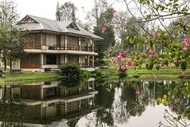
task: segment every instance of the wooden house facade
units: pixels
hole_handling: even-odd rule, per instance
[[[29,38],[28,42],[25,42],[25,51],[27,52],[27,56],[14,64],[13,69],[21,69],[26,70],[30,69],[37,70],[44,70],[44,68],[49,68],[56,69],[60,65],[67,63],[67,62],[72,63],[77,63],[80,67],[93,70],[94,68],[94,56],[99,54],[94,51],[94,41],[100,41],[104,38],[99,37],[84,29],[78,25],[73,21],[59,21],[51,20],[44,18],[28,15],[21,20],[19,25],[29,31],[28,39]]]

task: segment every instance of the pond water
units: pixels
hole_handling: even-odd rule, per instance
[[[139,126],[146,127],[158,127],[160,121],[166,125],[170,125],[164,117],[166,110],[173,115],[177,115],[175,111],[171,111],[169,107],[156,104],[156,98],[162,98],[168,91],[168,86],[175,86],[177,82],[167,81],[101,81],[97,82],[92,78],[86,82],[78,84],[80,85],[65,86],[65,81],[54,81],[25,84],[15,84],[0,88],[0,96],[1,100],[0,105],[0,121],[2,126],[10,126],[35,127],[127,127],[135,127]],[[182,99],[186,101],[186,106],[189,106],[189,101]],[[190,123],[186,118],[185,122]],[[139,94],[135,92],[139,90]],[[181,127],[179,123],[177,127]]]

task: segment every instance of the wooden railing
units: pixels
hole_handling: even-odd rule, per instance
[[[53,45],[49,45],[47,46],[49,50],[66,50],[81,51],[87,51],[92,52],[95,50],[91,47],[84,46],[74,45],[64,45],[66,44],[59,45],[55,44]],[[41,46],[43,45],[39,44],[32,43],[28,43],[26,44],[25,44],[24,48],[27,49],[41,49]]]
[[[24,45],[24,48],[27,49],[41,49],[41,44],[32,43],[28,43]]]
[[[89,68],[93,67],[93,64],[91,63],[82,63],[81,62],[80,67],[85,68]]]
[[[79,51],[79,46],[77,45],[52,45],[54,46],[49,46],[49,49],[62,50],[74,50]]]
[[[94,51],[92,47],[83,46],[82,48],[81,46],[81,50],[84,51]]]

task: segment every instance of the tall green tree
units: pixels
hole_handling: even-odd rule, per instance
[[[9,60],[10,70],[11,75],[12,73],[12,66],[14,62],[20,59],[24,56],[25,52],[24,51],[24,40],[28,38],[23,38],[26,36],[27,32],[23,32],[26,30],[24,30],[20,27],[19,26],[18,21],[19,19],[19,15],[15,12],[17,12],[16,7],[12,1],[8,2],[7,1],[5,2],[1,2],[0,5],[0,50],[4,64],[4,70],[6,70],[7,63],[6,60]]]
[[[77,9],[76,7],[73,3],[69,1],[70,2],[66,2],[62,5],[60,7],[58,2],[57,4],[56,11],[56,20],[59,21],[65,21],[72,20],[76,21],[76,17],[75,13]]]
[[[114,16],[113,9],[108,3],[107,0],[94,0],[94,7],[91,12],[90,11],[87,15],[87,19],[91,25],[92,26],[94,26],[93,30],[95,34],[103,38],[104,39],[103,41],[95,42],[95,52],[99,53],[97,54],[99,55],[94,58],[96,59],[95,64],[98,65],[102,64],[103,60],[103,58],[109,47],[115,45],[115,38],[114,27],[113,20]]]

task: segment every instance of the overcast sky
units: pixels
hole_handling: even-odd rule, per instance
[[[17,0],[13,0],[13,1],[17,6],[18,13],[20,14],[20,18],[22,18],[28,14],[31,15],[42,17],[49,19],[55,20],[55,14],[57,3],[57,1],[60,3],[58,4],[64,4],[64,2],[69,1],[70,1],[75,4],[75,5],[78,9],[78,11],[76,13],[76,17],[83,21],[85,21],[85,16],[87,15],[84,13],[90,11],[93,7],[94,3],[94,0]],[[114,8],[116,10],[122,9],[121,8],[119,4],[119,7],[115,1]],[[111,3],[116,0],[108,0],[109,3]],[[84,7],[85,12],[83,11],[82,7]]]

